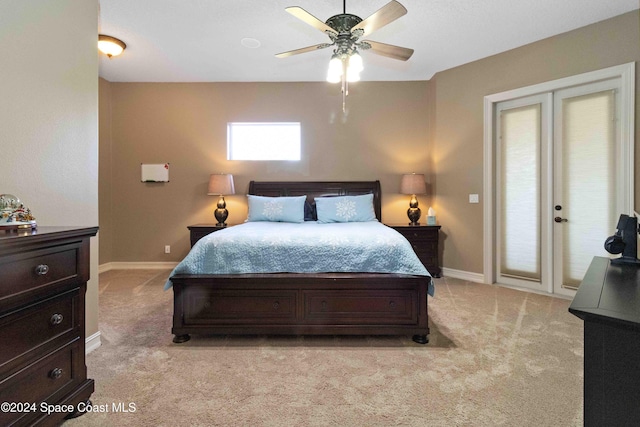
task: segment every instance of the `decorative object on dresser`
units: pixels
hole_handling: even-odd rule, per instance
[[[195,243],[205,236],[211,233],[223,229],[215,224],[194,224],[196,225],[191,225],[187,227],[190,233],[190,242],[192,248],[195,244]]]
[[[0,344],[0,402],[13,402],[19,405],[31,404],[29,410],[0,411],[0,425],[57,425],[65,419],[83,414],[78,409],[81,403],[87,403],[94,389],[94,381],[87,378],[85,359],[85,295],[89,272],[90,237],[95,236],[99,228],[41,227],[36,230],[18,230],[0,234]],[[42,411],[42,405],[64,405],[69,411],[47,413]]]
[[[432,276],[437,278],[441,277],[441,270],[438,259],[439,253],[438,246],[440,225],[415,225],[385,224],[394,229],[404,236],[411,244],[416,254]]]
[[[385,273],[340,272],[328,273],[274,273],[212,274],[202,273],[172,274],[170,280],[174,296],[173,328],[174,342],[179,343],[189,340],[191,334],[254,334],[385,335],[410,335],[418,343],[427,343],[429,331],[427,297],[432,281],[428,275]],[[306,195],[305,207],[315,206],[316,197],[371,195],[377,226],[381,216],[381,194],[379,181],[303,182],[252,182],[249,187],[249,195],[268,197],[294,197]],[[195,227],[191,230],[194,234],[199,230]]]
[[[637,264],[625,263],[617,264],[605,257],[594,257],[585,275],[569,308],[569,312],[584,320],[584,426],[640,426],[640,365],[638,361],[640,355],[640,269]]]
[[[226,208],[226,203],[224,199],[224,195],[231,195],[235,194],[234,182],[232,174],[211,174],[208,187],[208,195],[218,195],[219,199],[217,203],[217,208],[214,213],[217,220],[216,227],[226,227],[226,220],[228,216],[228,211]]]
[[[401,182],[401,194],[411,195],[410,204],[410,208],[407,210],[407,214],[410,221],[409,225],[415,226],[419,224],[419,219],[421,215],[421,211],[418,205],[417,194],[426,194],[425,174],[417,174],[413,173],[403,175]]]
[[[0,194],[0,230],[32,229],[37,228],[36,221],[29,208],[22,203],[18,197],[10,194]]]
[[[612,259],[611,263],[618,264],[631,264],[640,265],[640,261],[637,257],[638,222],[636,216],[630,216],[625,214],[621,214],[616,229],[616,233],[605,240],[604,247],[607,252],[614,254],[621,254],[621,257]]]

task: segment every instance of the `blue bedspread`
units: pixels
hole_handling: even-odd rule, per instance
[[[212,233],[200,239],[185,258],[172,272],[171,276],[178,274],[222,274],[277,273],[285,272],[302,273],[353,272],[392,273],[426,276],[431,276],[417,257],[408,241],[396,231],[378,222],[360,222],[321,224],[311,221],[303,223],[263,222],[249,222]],[[433,295],[433,284],[430,279],[429,294]],[[171,287],[170,278],[165,285],[165,290]]]

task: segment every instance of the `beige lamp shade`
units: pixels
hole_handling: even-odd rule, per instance
[[[231,195],[235,194],[234,182],[232,174],[211,174],[208,187],[208,195]]]
[[[400,190],[401,194],[413,195],[422,194],[426,194],[427,190],[426,189],[425,177],[424,174],[417,174],[413,173],[403,175],[401,182],[401,188]]]

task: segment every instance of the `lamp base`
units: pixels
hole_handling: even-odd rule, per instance
[[[410,202],[410,207],[407,211],[407,215],[410,221],[409,225],[414,226],[419,225],[419,219],[421,215],[421,211],[418,205],[418,201],[416,196],[412,195]]]
[[[410,220],[410,221],[408,225],[413,226],[418,226],[420,225],[419,221],[420,215],[420,210],[421,209],[417,208],[418,213],[413,212],[409,212],[413,209],[409,209],[407,213]]]
[[[226,208],[226,203],[223,196],[221,196],[217,204],[217,208],[214,213],[215,217],[218,221],[215,226],[218,227],[225,227],[227,226],[226,222],[225,222],[228,216],[228,211]]]

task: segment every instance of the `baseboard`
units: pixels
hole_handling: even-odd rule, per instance
[[[446,268],[442,268],[443,276],[453,278],[484,284],[484,275],[479,273],[475,273],[452,269]],[[494,283],[494,285],[519,291],[533,293],[563,299],[571,299],[574,297],[545,292],[533,289]]]
[[[449,277],[469,281],[479,283],[484,283],[484,275],[481,273],[476,273],[459,270],[443,267],[442,270],[444,277]]]
[[[178,264],[178,262],[112,262],[99,265],[98,274],[111,270],[122,269],[146,269],[150,270],[159,269],[171,269],[175,268]]]
[[[95,350],[101,346],[101,335],[100,331],[98,331],[85,339],[85,354],[88,354]]]

